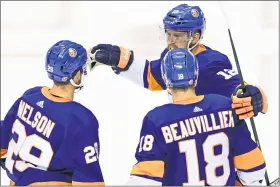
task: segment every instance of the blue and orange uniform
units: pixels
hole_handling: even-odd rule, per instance
[[[199,63],[199,77],[197,86],[196,91],[198,95],[203,94],[218,94],[223,95],[230,98],[235,89],[240,83],[240,79],[237,71],[233,70],[232,65],[229,60],[227,56],[202,44],[200,44],[198,48],[192,51],[196,57]],[[143,79],[144,87],[149,89],[153,91],[161,90],[165,90],[166,87],[162,78],[161,68],[161,62],[168,51],[169,50],[165,49],[158,60],[149,61],[147,60],[144,68]],[[133,63],[131,66],[135,65]]]
[[[210,94],[202,96],[200,100],[189,100],[188,104],[177,103],[164,105],[151,110],[144,118],[140,135],[140,140],[135,154],[137,161],[131,172],[131,177],[128,184],[153,184],[167,186],[180,186],[185,184],[202,186],[207,185],[221,185],[232,186],[236,185],[236,177],[242,185],[256,185],[263,179],[265,170],[265,161],[263,155],[257,145],[251,138],[250,133],[244,120],[238,120],[231,107],[231,100],[221,95]]]
[[[1,159],[6,158],[5,165],[7,174],[12,181],[12,184],[17,186],[34,185],[51,185],[55,186],[60,185],[104,185],[104,181],[98,159],[100,150],[98,132],[98,121],[92,112],[80,104],[71,100],[54,96],[49,93],[49,88],[45,87],[36,87],[26,91],[14,104],[9,111],[3,121],[1,121]]]

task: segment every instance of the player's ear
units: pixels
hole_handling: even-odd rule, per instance
[[[77,84],[79,84],[80,83],[82,78],[81,79],[81,75],[82,75],[80,70],[78,70],[75,74],[73,78],[73,81]]]

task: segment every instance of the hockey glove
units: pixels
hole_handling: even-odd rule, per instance
[[[0,165],[5,171],[6,169],[5,163],[6,159],[7,158],[1,158],[0,161]]]
[[[242,90],[240,84],[236,89],[235,94],[232,95],[232,107],[235,111],[236,113],[239,117],[239,119],[246,119],[255,116],[257,116],[259,112],[264,113],[266,113],[268,108],[267,98],[264,93],[263,90],[255,86],[251,85],[245,84],[245,88]]]
[[[133,51],[130,50],[123,47],[115,46],[117,45],[105,44],[99,44],[97,45],[91,49],[90,53],[91,53],[95,62],[111,66],[115,73],[119,73],[119,72],[128,70],[130,65],[133,61],[134,56],[133,55]],[[91,68],[92,69],[97,64],[93,62]]]
[[[5,164],[6,159],[7,155],[7,150],[5,149],[0,149],[1,154],[0,161],[0,166],[4,169],[6,169]]]

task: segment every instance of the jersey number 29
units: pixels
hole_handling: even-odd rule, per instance
[[[13,134],[17,134],[18,138],[16,143],[14,140],[15,139],[11,139],[9,143],[7,156],[6,163],[6,167],[8,171],[12,174],[13,174],[13,168],[15,167],[18,171],[22,172],[28,168],[29,167],[35,167],[34,165],[38,166],[39,167],[44,170],[48,168],[50,163],[53,156],[53,151],[51,146],[49,142],[39,136],[35,134],[34,134],[27,136],[26,132],[25,127],[18,119],[16,119],[13,125],[12,132]],[[35,156],[30,153],[33,147],[38,149],[41,152],[39,157]],[[20,158],[21,159],[14,160],[12,159],[13,155]]]

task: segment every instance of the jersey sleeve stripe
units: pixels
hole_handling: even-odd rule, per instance
[[[234,164],[237,169],[241,169],[246,170],[254,168],[264,164],[265,163],[263,155],[259,148],[258,147],[253,150],[244,154],[240,155],[234,157]]]
[[[261,165],[250,169],[245,170],[241,169],[237,169],[240,171],[245,172],[253,172],[259,170],[260,170],[266,167],[266,164],[265,163]]]
[[[151,69],[151,65],[149,63],[147,75],[148,85],[148,89],[154,91],[159,91],[163,90],[159,83],[157,82],[152,73]]]
[[[131,177],[140,177],[146,179],[147,179],[158,182],[162,182],[162,179],[164,178],[157,177],[153,177],[146,175],[131,175]]]
[[[105,183],[103,182],[80,182],[72,181],[72,185],[75,186],[105,186]]]
[[[145,175],[153,177],[158,177],[162,178],[163,177],[164,169],[164,162],[162,161],[142,161],[144,162],[140,162],[135,165],[132,170],[131,175]]]
[[[9,186],[15,186],[15,184],[11,179],[10,182]]]
[[[6,149],[1,149],[1,153],[0,154],[1,154],[1,158],[4,158],[6,155],[8,150]]]
[[[152,185],[151,186],[157,185],[155,186],[160,186],[162,185],[162,181],[158,181],[153,178],[147,178],[147,176],[136,176],[134,175],[130,177],[128,183],[127,181],[126,185],[135,186],[133,185],[145,186],[143,185],[148,186]]]
[[[235,180],[235,186],[244,186],[237,180]]]
[[[146,61],[143,74],[143,78],[144,88],[148,88],[149,84],[148,83],[148,74],[149,62],[147,59]]]
[[[72,186],[72,184],[67,182],[52,181],[48,181],[44,182],[38,182],[32,183],[28,186]]]

